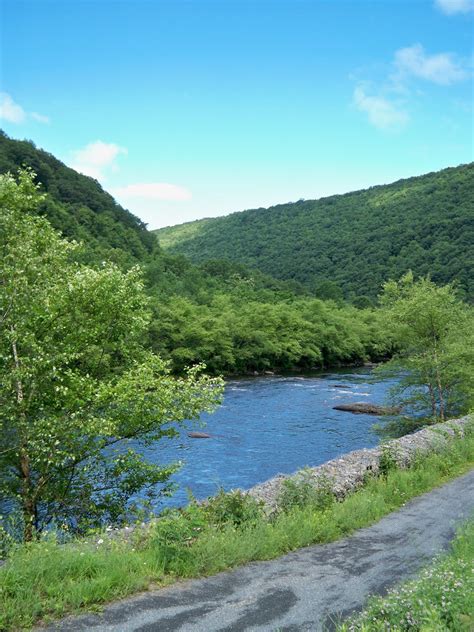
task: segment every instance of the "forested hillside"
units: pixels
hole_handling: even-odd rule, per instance
[[[48,195],[40,208],[40,214],[46,216],[53,226],[67,238],[85,242],[88,246],[84,256],[92,260],[111,259],[120,263],[129,264],[142,259],[154,249],[153,239],[142,221],[116,203],[113,197],[102,189],[101,185],[95,180],[83,175],[68,167],[52,155],[36,147],[31,141],[22,141],[11,139],[0,129],[0,173],[10,172],[14,173],[22,166],[30,167],[37,175],[37,180]]]
[[[441,284],[457,280],[469,299],[474,299],[474,163],[363,190],[316,200],[302,200],[265,209],[261,208],[232,214],[225,217],[204,220],[156,231],[162,247],[172,252],[184,254],[196,262],[214,258],[225,258],[243,263],[281,279],[295,279],[322,296],[336,296],[341,290],[346,300],[366,296],[372,299],[379,293],[382,282],[388,278],[398,278],[410,268],[417,275],[430,275],[434,281]]]
[[[79,240],[84,244],[78,260],[100,266],[104,260],[112,260],[124,269],[138,263],[143,269],[152,315],[147,334],[149,347],[170,361],[174,371],[180,373],[188,365],[204,361],[211,372],[229,374],[268,370],[309,369],[380,358],[389,352],[392,343],[385,335],[374,310],[360,310],[342,303],[315,299],[309,290],[296,281],[279,280],[235,262],[214,259],[195,265],[182,255],[171,255],[160,250],[155,237],[140,220],[116,204],[113,198],[94,180],[70,169],[50,154],[36,148],[31,142],[13,140],[2,134],[0,138],[0,172],[11,171],[14,175],[20,165],[32,168],[47,195],[39,210],[65,237]]]

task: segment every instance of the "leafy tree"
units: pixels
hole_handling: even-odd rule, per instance
[[[177,434],[177,427],[186,419],[197,418],[202,410],[210,411],[218,404],[222,388],[221,380],[201,375],[202,365],[187,369],[183,377],[173,378],[165,361],[145,348],[142,343],[149,323],[149,314],[140,271],[136,266],[124,274],[115,264],[103,264],[99,270],[75,262],[79,245],[61,239],[45,219],[31,213],[42,201],[31,172],[21,171],[18,182],[8,174],[0,177],[0,496],[21,509],[24,520],[24,538],[29,540],[49,523],[64,524],[76,529],[129,519],[144,503],[133,498],[158,495],[157,484],[165,485],[178,464],[158,465],[147,462],[140,452],[140,447]]]
[[[319,298],[326,300],[333,300],[337,302],[342,302],[344,297],[342,290],[337,284],[330,280],[323,280],[316,284],[314,291],[315,295]]]
[[[439,287],[428,278],[422,278],[416,281],[410,271],[398,281],[385,282],[381,301],[387,324],[387,332],[391,332],[399,351],[387,366],[402,376],[395,391],[407,408],[423,412],[429,410],[432,418],[444,420],[447,416],[468,410],[474,402],[474,316],[472,308],[462,303],[452,285]]]

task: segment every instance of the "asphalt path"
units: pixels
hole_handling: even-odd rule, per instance
[[[370,594],[383,594],[390,587],[414,574],[437,554],[447,548],[458,524],[474,513],[474,471],[411,501],[398,511],[387,516],[374,525],[358,531],[352,536],[334,543],[308,547],[271,561],[254,563],[211,577],[179,583],[167,588],[123,600],[106,607],[102,614],[67,618],[46,629],[57,632],[175,632],[234,632],[260,630],[279,632],[331,630],[339,620],[362,608]]]

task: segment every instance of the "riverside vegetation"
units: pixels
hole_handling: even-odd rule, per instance
[[[60,545],[53,534],[46,534],[41,540],[25,545],[12,545],[7,565],[0,567],[0,629],[10,630],[29,627],[37,620],[44,621],[128,595],[137,591],[164,586],[179,579],[212,574],[252,560],[267,560],[308,545],[333,541],[372,523],[401,506],[408,500],[471,469],[474,464],[474,429],[471,423],[463,439],[455,439],[441,451],[433,452],[414,461],[408,469],[399,469],[387,458],[381,476],[368,476],[364,487],[337,503],[324,484],[319,490],[309,490],[305,484],[289,486],[281,495],[278,512],[269,518],[255,500],[238,492],[221,494],[201,505],[194,502],[182,510],[171,510],[145,528],[137,528],[128,536],[110,537],[108,533],[98,533]]]
[[[382,359],[390,354],[393,347],[373,309],[360,310],[352,305],[318,299],[298,283],[278,281],[272,277],[227,261],[208,261],[197,267],[183,257],[168,255],[161,250],[156,239],[137,218],[117,204],[94,179],[79,174],[27,141],[16,141],[0,134],[0,171],[15,172],[23,163],[31,166],[37,174],[35,181],[42,184],[42,191],[46,193],[30,211],[45,218],[67,239],[82,242],[82,248],[75,250],[74,259],[81,264],[98,267],[104,261],[114,262],[124,272],[140,264],[150,314],[149,325],[143,335],[143,343],[170,363],[172,371],[179,374],[189,365],[205,363],[209,374],[240,374],[268,370],[303,370]]]
[[[180,377],[171,376],[169,364],[146,345],[148,332],[154,328],[140,270],[135,266],[124,272],[116,264],[103,262],[96,269],[77,260],[78,244],[61,238],[46,219],[33,214],[43,197],[31,171],[20,171],[18,183],[11,174],[0,176],[2,254],[0,310],[3,326],[0,334],[1,380],[0,488],[3,498],[22,514],[24,539],[28,541],[51,524],[79,532],[106,523],[126,523],[144,511],[158,494],[170,491],[166,483],[179,464],[156,465],[145,460],[137,448],[177,434],[176,425],[199,417],[200,411],[211,411],[219,403],[223,381],[202,375],[203,366],[197,363]],[[410,272],[399,281],[385,284],[379,311],[371,313],[392,343],[396,370],[406,370],[399,389],[409,390],[403,406],[408,414],[417,413],[416,424],[424,422],[418,414],[429,412],[431,421],[467,411],[473,403],[474,330],[473,310],[457,299],[453,286],[438,287],[428,279],[415,280]],[[341,336],[338,311],[318,300],[318,316],[326,311],[326,322],[313,313],[314,326],[305,347],[316,354],[327,341]],[[274,328],[278,343],[286,346],[285,331],[291,331],[288,309],[278,306],[287,329]],[[147,502],[137,501],[137,493],[145,491]],[[256,354],[252,346],[244,343],[243,352]],[[174,312],[174,319],[180,332],[180,317]],[[351,346],[358,345],[354,338],[344,341]],[[196,326],[190,314],[187,320],[190,327]],[[203,336],[196,334],[196,347]],[[248,332],[254,336],[257,323]],[[167,320],[159,324],[166,331]],[[319,328],[321,343],[314,332]],[[157,484],[166,484],[159,493]],[[359,318],[359,332],[364,331]]]
[[[223,380],[202,373],[207,361],[209,373],[299,369],[393,358],[387,369],[404,372],[401,386],[405,428],[463,413],[473,407],[473,309],[462,301],[454,282],[440,288],[427,277],[418,278],[408,271],[400,280],[385,283],[378,308],[362,308],[339,300],[322,300],[297,283],[280,281],[227,261],[211,261],[197,267],[183,258],[164,254],[139,220],[119,206],[93,180],[77,174],[31,144],[0,137],[0,165],[9,166],[27,158],[42,171],[48,195],[43,195],[32,170],[0,176],[0,317],[2,324],[0,335],[0,491],[10,513],[0,530],[8,561],[0,570],[3,626],[26,625],[44,615],[63,612],[127,594],[152,582],[216,571],[248,560],[274,556],[298,546],[339,537],[400,505],[393,488],[379,496],[391,476],[403,489],[405,475],[410,478],[404,498],[420,493],[472,465],[472,435],[454,443],[452,451],[426,458],[406,473],[391,471],[342,503],[334,503],[324,489],[296,504],[287,499],[301,496],[302,490],[290,490],[279,515],[271,520],[248,497],[222,494],[203,508],[192,502],[186,510],[166,515],[148,530],[137,530],[136,548],[121,540],[104,542],[77,539],[106,524],[121,525],[148,515],[148,502],[157,494],[156,483],[166,483],[179,464],[150,464],[129,441],[145,445],[176,435],[178,426],[219,404]],[[378,500],[365,505],[364,496],[374,488]],[[14,521],[26,544],[14,543]],[[54,538],[71,542],[60,547]],[[81,246],[73,238],[84,238]]]

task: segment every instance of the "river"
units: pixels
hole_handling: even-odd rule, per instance
[[[340,403],[361,402],[383,403],[393,382],[375,377],[367,367],[320,374],[301,376],[266,376],[226,381],[223,405],[214,413],[201,416],[206,427],[188,427],[187,430],[202,430],[211,435],[211,439],[198,439],[188,438],[186,429],[181,432],[179,439],[165,440],[141,450],[151,462],[166,463],[179,460],[184,462],[183,467],[172,478],[180,487],[172,498],[160,502],[160,506],[180,506],[187,502],[187,488],[196,498],[201,499],[216,493],[221,486],[224,490],[248,488],[279,473],[291,473],[305,466],[315,466],[352,450],[375,446],[379,440],[371,427],[378,421],[376,417],[333,410],[333,406]]]

